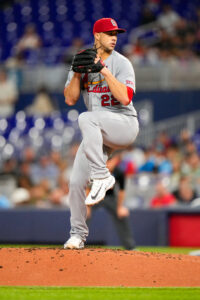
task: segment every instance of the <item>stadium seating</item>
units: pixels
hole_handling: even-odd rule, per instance
[[[3,161],[12,157],[20,159],[21,157],[22,151],[26,146],[30,146],[34,148],[37,153],[43,154],[47,153],[53,149],[61,152],[67,149],[72,142],[80,140],[80,133],[77,122],[78,114],[77,110],[71,109],[67,115],[63,114],[57,111],[48,117],[36,116],[29,116],[24,113],[24,111],[20,111],[15,115],[6,119],[7,118],[0,118],[0,149],[2,154],[0,158],[0,166]]]
[[[80,37],[84,40],[85,44],[89,44],[93,42],[92,33],[92,25],[98,18],[105,17],[111,17],[115,18],[121,27],[125,27],[129,33],[132,28],[140,26],[140,18],[143,7],[147,2],[157,4],[153,8],[156,16],[160,11],[161,1],[121,0],[111,1],[113,0],[81,0],[77,1],[61,0],[40,0],[36,1],[32,0],[26,0],[22,1],[14,1],[13,6],[0,7],[0,62],[13,54],[14,47],[23,33],[25,25],[32,23],[36,24],[37,31],[42,38],[45,51],[44,60],[45,63],[57,63],[63,51],[63,47],[69,46],[73,37]],[[185,18],[190,19],[194,17],[196,7],[198,4],[198,0],[188,1],[172,0],[166,2],[171,3],[177,12]],[[125,43],[128,39],[127,33],[120,37],[118,47]]]

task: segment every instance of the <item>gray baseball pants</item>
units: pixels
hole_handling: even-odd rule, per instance
[[[133,116],[128,116],[123,114],[104,111],[94,111],[90,112],[85,112],[80,115],[78,120],[83,139],[80,145],[76,155],[70,179],[69,192],[69,202],[71,214],[71,227],[70,236],[75,235],[79,237],[85,242],[89,232],[86,222],[87,212],[85,202],[86,195],[85,192],[87,185],[90,179],[99,179],[108,177],[110,173],[106,166],[106,162],[110,154],[117,149],[122,149],[133,143],[136,138],[139,131],[139,127],[137,118]]]

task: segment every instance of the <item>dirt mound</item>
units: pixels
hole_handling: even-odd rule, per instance
[[[96,249],[87,248],[83,250],[69,250],[46,248],[0,248],[0,285],[29,286],[33,285],[38,286],[115,286],[138,287],[171,287],[175,286],[179,287],[200,286],[200,257],[196,257],[184,255],[177,255],[131,251]]]

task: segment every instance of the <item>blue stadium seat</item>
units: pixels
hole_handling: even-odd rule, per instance
[[[35,24],[39,34],[40,34],[45,46],[51,48],[60,40],[62,45],[60,46],[69,46],[73,38],[79,36],[83,38],[85,44],[89,44],[93,42],[92,29],[92,25],[98,18],[105,17],[112,17],[116,19],[121,27],[127,28],[128,33],[132,29],[140,24],[140,20],[142,9],[146,2],[139,0],[109,0],[105,1],[101,0],[96,1],[90,0],[68,1],[70,0],[57,0],[53,1],[47,0],[40,0],[36,1],[32,0],[26,0],[22,1],[16,1],[13,5],[9,6],[5,9],[0,8],[0,34],[1,44],[3,40],[4,48],[0,54],[0,59],[3,60],[10,56],[13,47],[22,35],[24,30],[24,26],[32,21]],[[199,4],[199,0],[195,0],[191,1],[187,0],[183,1],[179,0],[171,0],[167,3],[171,3],[175,10],[186,19],[193,19],[196,11],[196,8]],[[128,34],[119,37],[119,47],[128,41]],[[52,55],[51,58],[46,60],[48,62],[56,63],[57,59]],[[156,11],[158,14],[160,7]]]

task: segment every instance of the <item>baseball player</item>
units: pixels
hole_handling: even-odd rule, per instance
[[[137,114],[132,103],[132,99],[135,92],[135,77],[133,68],[129,60],[114,50],[117,42],[117,34],[125,32],[125,29],[119,28],[115,20],[108,18],[103,18],[96,21],[93,27],[94,41],[94,48],[81,51],[74,56],[72,64],[72,69],[69,73],[67,81],[64,89],[65,101],[68,105],[75,105],[78,100],[81,92],[88,111],[80,114],[78,120],[83,139],[78,150],[76,155],[70,180],[69,191],[69,200],[71,215],[71,224],[70,237],[63,248],[78,249],[84,248],[84,243],[88,234],[88,228],[86,222],[87,212],[86,205],[95,205],[104,199],[107,190],[111,189],[115,183],[115,178],[110,173],[106,165],[107,160],[110,154],[117,149],[122,149],[133,143],[138,133],[139,129]],[[85,192],[88,182],[92,182],[91,190],[87,197]]]

